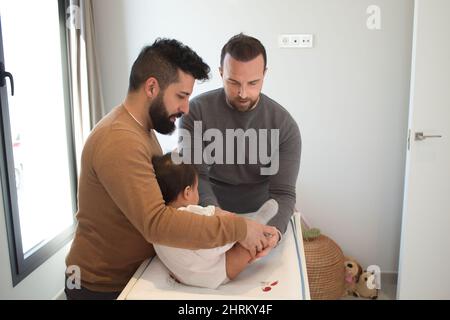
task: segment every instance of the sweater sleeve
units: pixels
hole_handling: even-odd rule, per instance
[[[278,212],[268,223],[268,225],[275,226],[283,234],[284,234],[295,207],[296,197],[296,183],[299,171],[301,151],[301,137],[299,129],[295,121],[291,120],[292,121],[283,127],[286,129],[286,134],[282,141],[280,141],[279,156],[279,169],[277,174],[273,175],[269,178],[269,196],[278,202],[279,208]]]
[[[202,119],[199,111],[194,109],[195,101],[191,101],[190,110],[191,110],[187,115],[183,116],[180,122],[179,138],[180,148],[183,154],[183,158],[187,157],[195,166],[199,175],[199,185],[198,185],[200,200],[200,205],[204,206],[213,205],[219,207],[218,201],[212,189],[209,177],[209,170],[208,165],[203,162],[203,143],[201,130],[196,136],[195,131],[195,121],[202,121]],[[195,161],[195,156],[200,157],[200,161]]]
[[[120,210],[149,243],[157,243],[163,245],[188,249],[204,249],[222,246],[231,242],[243,240],[246,235],[246,225],[244,219],[237,217],[214,216],[208,217],[185,212],[166,206],[157,182],[151,160],[152,155],[144,141],[138,137],[136,133],[125,130],[113,130],[95,151],[93,161],[95,173],[103,187]]]

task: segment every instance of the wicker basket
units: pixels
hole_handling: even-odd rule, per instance
[[[344,256],[342,251],[338,245],[331,239],[323,235],[313,238],[304,238],[304,248],[309,282],[311,299],[316,300],[333,300],[341,298],[344,294],[345,290],[345,275]]]

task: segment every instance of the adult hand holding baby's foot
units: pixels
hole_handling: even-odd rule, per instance
[[[247,226],[247,234],[245,239],[239,242],[244,248],[248,250],[250,254],[252,259],[254,259],[258,253],[262,251],[269,246],[269,239],[266,234],[272,235],[272,237],[276,237],[277,232],[278,232],[276,228],[271,226],[263,225],[253,220],[245,219]]]
[[[257,253],[255,259],[258,259],[263,257],[269,254],[272,249],[278,244],[279,238],[279,232],[277,232],[276,235],[268,234],[267,233],[266,237],[268,240],[268,246],[261,251]]]

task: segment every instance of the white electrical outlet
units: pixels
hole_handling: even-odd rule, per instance
[[[282,48],[313,48],[313,41],[314,39],[312,34],[285,34],[279,36],[279,47]]]

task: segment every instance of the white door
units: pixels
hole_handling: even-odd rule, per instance
[[[450,299],[450,124],[450,0],[415,0],[414,36],[410,112],[409,126],[410,130],[410,146],[407,156],[404,205],[403,212],[397,299]],[[419,136],[422,132],[424,137]]]

